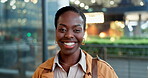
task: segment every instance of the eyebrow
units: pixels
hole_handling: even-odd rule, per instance
[[[73,25],[76,26],[83,26],[80,24],[76,24],[78,25]]]
[[[65,24],[60,24],[59,25],[67,27],[66,26]],[[76,26],[83,26],[80,24],[76,24],[78,25],[73,25]]]
[[[59,24],[59,25],[63,26],[67,26],[64,24]]]

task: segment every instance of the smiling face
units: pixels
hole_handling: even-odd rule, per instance
[[[67,55],[75,53],[81,50],[79,49],[81,48],[79,48],[83,40],[84,32],[84,25],[82,17],[78,14],[72,11],[68,11],[64,13],[59,17],[59,18],[57,22],[56,36],[56,40],[58,44],[61,49],[60,53],[61,51],[62,53]]]

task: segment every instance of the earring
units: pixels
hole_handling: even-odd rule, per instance
[[[85,39],[83,37],[83,40],[81,44],[81,45],[85,45]]]

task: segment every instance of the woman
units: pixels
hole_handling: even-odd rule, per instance
[[[32,78],[92,78],[93,75],[93,78],[118,78],[112,67],[104,61],[98,59],[96,63],[97,63],[96,66],[92,66],[92,58],[89,54],[82,50],[81,51],[80,45],[84,43],[83,42],[85,30],[86,19],[83,13],[79,10],[74,7],[70,6],[66,6],[58,10],[55,16],[55,20],[56,36],[56,41],[60,48],[60,50],[58,54],[54,57],[48,60],[39,66],[36,70]],[[96,76],[94,77],[92,72],[92,68],[93,68],[96,67],[97,72],[95,72]]]

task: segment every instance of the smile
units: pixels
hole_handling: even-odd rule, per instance
[[[75,42],[64,42],[64,47],[66,48],[70,48],[68,49],[73,48],[74,48],[76,44]]]
[[[71,43],[64,43],[65,45],[70,46],[71,46],[75,44],[74,42],[69,42]]]

